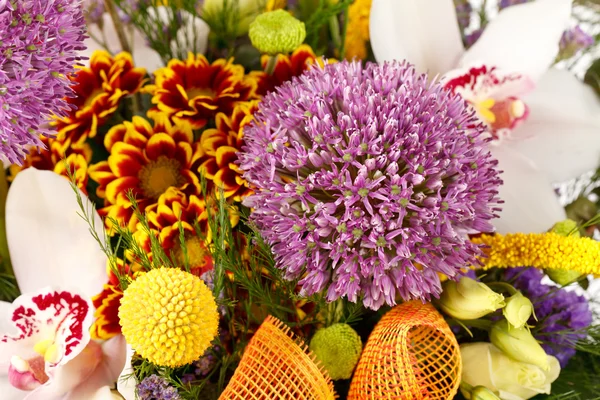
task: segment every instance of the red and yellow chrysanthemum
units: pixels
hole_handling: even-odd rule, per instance
[[[277,55],[276,65],[272,74],[270,75],[262,71],[255,71],[251,73],[258,81],[258,88],[257,92],[262,96],[273,90],[283,83],[292,79],[293,77],[301,75],[304,71],[308,70],[313,64],[317,63],[322,66],[323,64],[323,59],[316,56],[309,45],[304,44],[300,46],[289,56],[281,54]],[[264,55],[260,58],[263,69],[265,68],[269,59],[269,55]]]
[[[88,182],[88,163],[91,161],[92,153],[90,146],[86,144],[77,148],[72,146],[70,139],[50,139],[44,136],[40,137],[46,148],[35,151],[28,155],[21,166],[13,164],[10,167],[11,180],[22,170],[31,167],[42,170],[49,170],[69,178],[69,173],[74,174],[77,186],[81,189],[83,193],[87,193],[86,187]]]
[[[135,116],[131,122],[125,122],[110,129],[105,138],[104,143],[110,154],[107,161],[102,161],[89,167],[90,178],[98,182],[97,195],[105,200],[105,207],[99,210],[100,214],[107,217],[107,227],[111,226],[110,222],[111,218],[135,231],[137,221],[133,217],[132,205],[127,194],[132,193],[142,211],[158,201],[159,197],[171,187],[183,189],[193,194],[199,194],[201,190],[199,178],[192,168],[204,154],[199,142],[194,142],[192,131],[181,126],[166,126],[156,122],[154,128],[146,119]]]
[[[207,203],[200,196],[194,195],[189,195],[174,187],[170,187],[159,199],[157,203],[149,206],[146,210],[146,215],[151,233],[159,240],[166,254],[172,258],[174,264],[182,267],[187,264],[191,273],[199,276],[213,268],[212,258],[207,246],[211,239],[211,234],[208,223]],[[140,222],[138,228],[134,234],[134,236],[141,247],[149,253],[151,252],[151,242],[146,230],[142,229]],[[235,226],[239,220],[237,212],[231,211],[230,216],[231,225]],[[182,245],[180,228],[184,233],[184,245]]]
[[[143,84],[146,73],[145,69],[134,66],[132,56],[128,53],[122,52],[113,57],[108,52],[99,50],[92,54],[89,67],[82,67],[70,78],[73,83],[72,87],[76,96],[65,100],[75,108],[67,117],[60,118],[53,122],[57,129],[57,138],[61,140],[70,140],[73,147],[81,147],[88,137],[95,137],[98,127],[105,123],[112,114],[117,110],[122,99],[139,91]]]
[[[186,61],[172,59],[166,67],[155,71],[155,85],[148,85],[145,90],[152,94],[152,101],[155,106],[147,114],[152,118],[156,118],[156,114],[162,114],[177,125],[185,124],[192,129],[200,129],[219,112],[230,114],[236,105],[242,102],[257,98],[256,92],[257,84],[256,80],[253,76],[244,74],[244,66],[233,64],[232,60],[219,59],[210,64],[202,54],[195,55],[190,52]]]
[[[94,339],[99,339],[106,340],[121,333],[120,321],[118,315],[118,311],[123,293],[121,288],[119,279],[115,274],[112,268],[116,267],[122,276],[127,276],[131,279],[135,279],[137,275],[142,269],[141,265],[133,264],[127,264],[123,259],[116,259],[116,265],[112,265],[110,261],[107,262],[107,267],[108,281],[104,286],[102,292],[93,297],[92,300],[95,310],[94,316],[95,320],[91,328],[91,334]]]
[[[253,101],[240,104],[235,108],[231,116],[221,113],[216,116],[216,129],[208,129],[203,132],[200,140],[204,154],[198,171],[214,184],[215,189],[222,188],[225,198],[238,202],[251,193],[246,180],[242,178],[243,173],[236,164],[237,158],[237,152],[241,151],[243,143],[243,128],[253,120],[253,115],[258,109],[259,101]]]

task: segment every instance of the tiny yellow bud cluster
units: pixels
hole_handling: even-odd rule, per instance
[[[203,355],[218,332],[219,317],[215,300],[209,288],[196,276],[176,268],[158,268],[141,275],[131,283],[124,293],[119,310],[119,316],[123,333],[127,341],[140,355],[156,365],[174,367],[191,363]]]
[[[487,257],[480,259],[486,268],[498,267],[503,268],[524,266],[540,268],[552,268],[577,271],[582,274],[600,273],[600,243],[590,238],[580,238],[573,236],[564,236],[552,233],[533,234],[535,233],[525,234],[521,233],[502,235],[483,235],[472,239],[473,243],[488,246],[483,249]]]

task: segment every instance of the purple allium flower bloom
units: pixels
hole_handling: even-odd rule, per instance
[[[583,31],[580,26],[576,26],[573,28],[565,31],[562,36],[559,45],[559,57],[562,59],[566,59],[574,56],[580,51],[592,46],[595,42],[594,37]]]
[[[145,378],[142,382],[137,385],[137,392],[140,400],[181,400],[181,397],[175,387],[169,385],[169,383],[162,377],[156,375],[152,375]]]
[[[74,66],[80,59],[77,55],[78,51],[84,50],[85,24],[80,2],[70,0],[24,0],[14,1],[0,0],[0,51],[2,55],[0,59],[0,155],[13,163],[20,163],[32,146],[43,146],[39,135],[53,136],[46,123],[51,115],[64,116],[69,107],[63,98],[73,95],[68,76],[73,73]]]
[[[468,0],[454,0],[454,3],[456,11],[458,22],[462,30],[469,26],[471,21],[471,15],[473,10],[471,5]]]
[[[500,0],[498,4],[500,10],[501,10],[508,7],[520,4],[526,3],[531,0]]]
[[[247,206],[254,208],[252,218],[272,248],[278,268],[285,270],[285,279],[300,279],[303,296],[326,291],[329,302],[344,296],[355,303],[362,294],[365,306],[376,310],[384,303],[394,305],[396,297],[427,300],[441,293],[439,272],[455,278],[466,265],[474,265],[481,250],[467,239],[466,232],[493,230],[490,221],[495,216],[499,179],[482,134],[485,129],[465,102],[436,83],[429,83],[426,76],[416,74],[413,66],[406,63],[369,64],[364,68],[357,62],[341,62],[320,68],[315,67],[265,97],[252,125],[246,128],[244,152],[240,156],[240,167],[257,192],[244,201]]]
[[[543,272],[534,268],[515,268],[505,271],[505,278],[510,281],[514,280],[513,285],[532,301],[538,321],[533,318],[528,322],[536,328],[532,331],[535,337],[542,342],[542,346],[548,354],[555,356],[560,362],[561,367],[565,367],[568,361],[576,352],[574,345],[577,341],[586,338],[585,329],[591,325],[593,317],[588,301],[582,296],[570,291],[542,283]]]

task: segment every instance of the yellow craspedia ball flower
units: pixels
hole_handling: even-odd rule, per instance
[[[119,315],[123,335],[136,352],[154,364],[161,366],[176,367],[191,363],[202,356],[218,332],[218,323],[219,317],[215,300],[209,288],[196,276],[179,269],[162,267],[143,274],[133,281],[124,292],[119,309]]]

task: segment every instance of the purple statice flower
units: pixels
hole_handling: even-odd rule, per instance
[[[105,9],[104,0],[83,0],[83,8],[86,19],[90,24],[102,22]]]
[[[136,389],[140,400],[181,400],[181,397],[175,387],[169,385],[169,383],[163,378],[154,374],[147,377],[138,384]]]
[[[47,125],[49,117],[53,115],[64,116],[69,108],[64,98],[74,95],[70,85],[69,76],[73,73],[75,64],[79,61],[78,52],[85,49],[83,42],[85,38],[85,23],[80,2],[70,0],[24,0],[14,1],[0,0],[0,92],[0,156],[11,162],[20,164],[32,146],[44,147],[38,135],[53,136]]]
[[[485,29],[477,29],[466,35],[465,36],[465,46],[468,48],[472,46],[481,36],[484,30]]]
[[[473,10],[471,5],[468,0],[454,0],[455,10],[456,8],[457,20],[462,31],[469,26],[471,22],[471,15]]]
[[[515,268],[505,271],[505,278],[509,281],[528,298],[533,302],[535,312],[538,322],[533,318],[528,322],[536,328],[532,331],[535,337],[542,342],[542,346],[548,354],[555,356],[560,362],[561,367],[565,367],[568,361],[576,352],[574,345],[577,341],[583,339],[587,336],[585,330],[591,325],[593,316],[587,300],[583,297],[574,292],[563,289],[559,289],[555,286],[542,283],[543,272],[534,268]]]
[[[427,76],[417,74],[413,66],[406,63],[366,64],[345,61],[320,68],[315,67],[265,97],[252,125],[245,129],[245,145],[240,156],[240,166],[256,193],[245,200],[245,205],[254,208],[252,219],[272,248],[277,266],[285,271],[284,277],[291,280],[300,278],[301,294],[308,295],[325,291],[329,302],[344,296],[355,303],[361,295],[365,306],[377,310],[383,303],[394,304],[396,297],[427,300],[441,293],[439,272],[455,278],[465,265],[474,265],[481,250],[467,239],[467,232],[493,230],[489,220],[495,217],[499,180],[494,161],[486,148],[485,129],[465,102],[436,83],[429,83]]]
[[[559,59],[567,59],[572,57],[580,51],[592,46],[595,42],[594,37],[583,31],[580,26],[575,26],[575,27],[565,31],[562,36],[559,45]]]
[[[531,0],[499,0],[498,5],[499,9],[501,10],[508,7],[520,4],[526,3]]]

